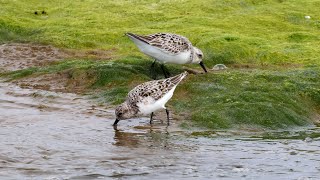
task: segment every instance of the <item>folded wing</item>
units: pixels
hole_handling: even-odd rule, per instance
[[[176,55],[182,52],[190,50],[192,46],[191,42],[186,38],[182,36],[174,34],[168,33],[161,33],[146,35],[139,35],[131,33],[126,33],[126,35],[135,38],[152,46],[159,48],[160,50],[173,55]]]
[[[127,99],[130,103],[131,104],[135,104],[142,101],[147,98],[150,100],[150,98],[154,100],[155,101],[161,98],[173,88],[178,85],[181,81],[187,74],[187,72],[185,72],[180,74],[173,77],[161,80],[150,81],[139,85],[133,89],[128,93],[128,99]]]

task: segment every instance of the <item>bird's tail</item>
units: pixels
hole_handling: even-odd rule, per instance
[[[169,78],[172,83],[175,84],[175,85],[180,83],[188,74],[188,72],[186,71],[173,77]]]
[[[148,42],[146,38],[145,40],[145,37],[140,35],[135,34],[128,32],[124,34],[128,36],[128,37],[136,39],[148,44],[150,43]]]

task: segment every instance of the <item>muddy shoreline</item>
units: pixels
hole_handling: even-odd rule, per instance
[[[106,50],[85,50],[61,49],[49,45],[29,44],[15,43],[5,44],[0,45],[0,73],[3,73],[13,71],[20,70],[32,67],[43,67],[54,63],[62,60],[69,59],[71,60],[77,58],[84,59],[88,59],[88,58],[99,61],[100,60],[107,60],[113,58],[113,53],[116,49]],[[79,83],[70,79],[70,72],[67,70],[62,72],[49,74],[45,74],[34,76],[29,76],[26,78],[22,78],[12,81],[12,82],[21,87],[28,88],[53,91],[55,92],[76,93],[81,94],[87,92],[86,87]]]

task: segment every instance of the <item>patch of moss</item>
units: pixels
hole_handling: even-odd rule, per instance
[[[8,81],[21,78],[26,77],[33,74],[34,73],[38,71],[38,68],[29,68],[25,69],[12,72],[7,73],[9,72],[7,72],[0,74],[0,78],[2,76],[9,78],[9,80]]]
[[[174,99],[173,105],[180,111],[190,112],[191,118],[197,125],[216,129],[223,128],[238,127],[242,125],[254,126],[272,129],[285,128],[308,125],[312,124],[311,116],[313,112],[314,103],[318,104],[320,82],[313,79],[318,77],[320,71],[317,67],[316,69],[284,70],[280,71],[258,70],[248,72],[241,70],[231,70],[224,72],[199,76],[191,76],[180,88],[187,90],[189,98]],[[308,100],[311,99],[312,103]]]

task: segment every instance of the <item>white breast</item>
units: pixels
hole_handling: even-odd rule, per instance
[[[137,104],[138,108],[139,106],[139,111],[144,115],[148,115],[161,109],[166,109],[165,104],[170,100],[173,95],[174,89],[175,91],[176,86],[175,85],[172,89],[161,98],[156,101],[153,98],[149,97],[145,98],[142,102]]]
[[[169,54],[162,51],[159,48],[155,47],[152,46],[134,38],[131,38],[133,41],[138,47],[142,52],[154,58],[162,63],[182,64],[184,64],[190,63],[190,55],[191,51],[185,51],[176,55]]]

